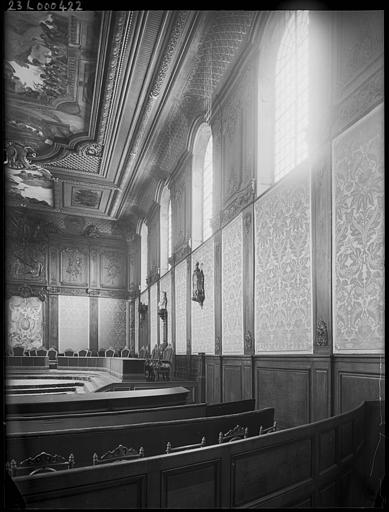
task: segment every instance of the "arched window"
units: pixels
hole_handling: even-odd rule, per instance
[[[172,256],[172,207],[171,200],[170,198],[168,205],[168,261]],[[169,269],[171,268],[170,262],[168,265]]]
[[[212,235],[212,228],[211,223],[213,215],[213,154],[212,135],[210,126],[206,123],[202,123],[198,129],[194,142],[193,153],[192,186],[192,250]]]
[[[145,222],[143,222],[140,232],[141,240],[141,290],[143,290],[148,286],[146,281],[147,277],[148,253],[148,228]]]
[[[293,11],[288,21],[280,44],[276,61],[275,78],[275,98],[274,181],[277,181],[302,162],[308,157],[308,145],[307,141],[309,88],[308,77],[308,44],[309,40],[308,36],[309,16],[308,11]]]
[[[168,259],[171,255],[171,220],[169,216],[171,217],[170,194],[169,187],[165,186],[162,191],[160,201],[160,275],[163,275],[170,267]]]

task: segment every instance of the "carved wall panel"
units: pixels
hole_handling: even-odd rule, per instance
[[[334,352],[381,352],[384,348],[384,115],[383,105],[381,105],[334,140],[333,145],[333,189],[334,193],[333,208],[333,266]]]
[[[243,339],[243,240],[242,215],[240,215],[224,228],[222,232],[222,336],[223,340],[222,347],[223,354],[244,354]]]
[[[185,260],[175,267],[175,317],[176,339],[176,354],[186,354],[187,323],[186,309],[187,297],[187,261]]]
[[[240,190],[246,186],[251,178],[254,164],[254,157],[253,150],[254,144],[253,137],[255,132],[254,127],[253,91],[252,91],[254,80],[252,69],[249,65],[244,72],[242,79],[236,84],[225,101],[222,107],[222,135],[221,146],[223,167],[222,171],[223,175],[223,208],[227,205],[230,199]]]
[[[38,243],[30,243],[22,239],[13,240],[8,238],[7,245],[7,281],[18,280],[39,283],[45,283],[47,272],[47,248],[46,244]]]
[[[160,268],[159,255],[159,233],[160,229],[159,222],[159,205],[155,210],[148,224],[148,274],[152,269]]]
[[[191,310],[191,331],[192,353],[204,352],[208,354],[215,354],[215,348],[214,287],[214,238],[211,238],[196,250],[192,255],[192,263],[191,267],[192,275],[197,261],[204,274],[204,279],[205,299],[202,308],[198,302],[192,301]]]
[[[255,202],[255,332],[256,352],[312,352],[312,316],[311,235],[310,181],[308,171],[298,174],[292,173]]]
[[[100,254],[100,284],[101,288],[126,288],[126,258],[124,253],[118,251],[104,250]]]
[[[81,250],[75,247],[66,247],[61,249],[60,254],[60,267],[61,273],[60,278],[61,284],[67,285],[84,286],[88,286],[89,264],[89,255],[87,249]]]
[[[58,297],[58,344],[60,352],[70,348],[76,351],[88,348],[89,344],[89,297],[83,297],[60,295]]]
[[[338,97],[347,93],[347,86],[353,81],[362,73],[364,69],[368,68],[383,51],[383,42],[384,20],[383,11],[348,11],[337,13],[337,35],[338,43],[336,47],[338,52],[337,59],[337,72],[336,91]]]
[[[38,297],[29,297],[25,298],[18,296],[13,296],[7,301],[8,325],[8,344],[11,348],[16,345],[21,345],[27,349],[40,347],[43,343],[43,303]]]
[[[99,349],[112,347],[116,349],[120,349],[126,345],[126,336],[128,323],[127,312],[127,304],[125,300],[121,299],[103,298],[99,298],[98,303],[98,343]]]
[[[169,272],[163,276],[160,281],[160,296],[158,300],[159,301],[162,295],[162,292],[165,291],[167,295],[167,306],[168,314],[167,318],[168,334],[168,343],[172,343],[172,301],[171,278],[171,272]],[[163,339],[163,323],[161,319],[158,320],[160,332],[160,343]]]
[[[159,300],[157,292],[157,283],[150,287],[150,302],[149,306],[150,330],[150,344],[151,350],[158,342],[158,337],[157,333],[159,318],[157,312],[157,307]]]

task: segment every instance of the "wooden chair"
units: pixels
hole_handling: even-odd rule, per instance
[[[204,437],[203,436],[200,443],[193,444],[174,447],[173,448],[170,442],[167,443],[166,450],[166,454],[189,450],[199,448],[206,446],[206,438]]]
[[[91,351],[88,349],[83,349],[79,351],[78,354],[79,357],[90,357],[91,355]]]
[[[21,356],[25,355],[25,348],[22,346],[14,346],[13,349],[13,356]]]
[[[106,349],[105,352],[105,356],[103,357],[114,357],[115,355],[115,351],[114,349],[110,347],[111,348]]]
[[[33,357],[37,356],[37,350],[35,349],[30,349],[29,351],[29,355]]]
[[[50,347],[47,352],[47,353],[49,360],[49,361],[53,361],[57,359],[58,352],[56,348],[54,347]]]
[[[39,473],[53,472],[59,470],[70,469],[74,467],[75,462],[74,455],[71,453],[67,459],[57,454],[53,455],[42,451],[41,453],[33,457],[28,458],[20,462],[19,465],[13,458],[10,462],[6,464],[6,468],[11,477],[27,475],[33,475]]]
[[[263,425],[260,426],[259,433],[258,435],[263,435],[268,433],[275,432],[277,429],[277,423],[275,420],[272,426],[265,429],[261,426]]]
[[[100,349],[98,352],[98,357],[105,357],[106,349]]]
[[[136,459],[144,457],[144,450],[142,445],[137,452],[134,448],[128,448],[120,444],[116,448],[103,454],[99,459],[97,453],[93,453],[93,465],[95,465],[107,463],[111,463],[123,460],[129,460]]]
[[[126,358],[130,357],[130,349],[128,347],[124,347],[120,352],[120,357],[122,358]]]
[[[160,379],[169,381],[170,379],[171,370],[173,362],[174,354],[173,347],[169,344],[165,349],[163,353],[162,358],[156,366],[157,381]]]
[[[73,349],[69,348],[64,351],[64,356],[68,357],[72,357],[76,355]]]
[[[37,351],[37,356],[43,356],[43,357],[47,356],[47,352],[49,352],[44,347],[40,347]]]
[[[237,425],[232,429],[231,429],[224,434],[220,431],[218,438],[218,443],[220,444],[234,441],[244,439],[248,437],[248,429],[249,428],[238,425]]]

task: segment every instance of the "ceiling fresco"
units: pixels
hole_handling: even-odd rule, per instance
[[[7,139],[31,146],[40,157],[50,152],[55,142],[65,145],[76,135],[88,133],[93,93],[99,36],[101,14],[97,12],[78,12],[77,17],[67,12],[44,12],[8,11],[5,16],[5,71],[4,75],[6,102],[6,127]]]
[[[100,219],[124,221],[129,218],[143,216],[150,208],[157,188],[168,176],[186,148],[186,141],[194,118],[204,110],[222,85],[226,70],[235,63],[248,40],[254,18],[253,11],[191,11],[146,10],[142,11],[6,11],[4,29],[5,155],[5,165],[7,189],[6,201],[9,206],[24,206],[50,214],[91,217]]]

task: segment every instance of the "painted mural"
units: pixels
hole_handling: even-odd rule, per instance
[[[101,13],[92,11],[78,11],[76,16],[71,12],[7,11],[5,15],[4,32],[5,47],[4,56],[5,65],[4,80],[6,100],[6,116],[5,123],[7,139],[32,147],[40,156],[50,151],[52,146],[56,141],[66,145],[73,135],[88,132],[88,127],[93,93],[101,17]]]
[[[333,143],[334,203],[333,219],[334,253],[333,285],[334,289],[334,352],[384,352],[384,281],[385,277],[384,258],[384,111],[381,105],[337,138]]]
[[[37,348],[41,346],[43,342],[43,318],[42,301],[36,297],[31,297],[25,298],[17,296],[13,296],[8,301],[8,343],[9,347],[22,346],[26,349]]]
[[[6,189],[9,198],[22,203],[28,202],[41,204],[50,206],[54,206],[53,187],[54,178],[49,171],[38,165],[31,163],[30,158],[37,155],[31,146],[25,146],[13,141],[8,141],[6,148],[5,172],[6,180]]]

